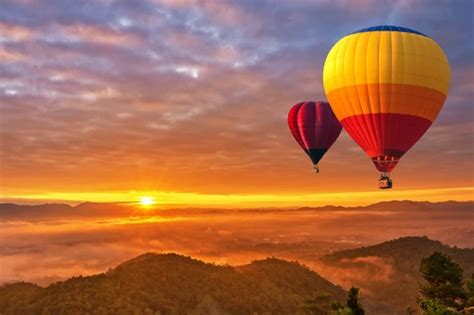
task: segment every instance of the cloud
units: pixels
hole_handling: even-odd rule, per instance
[[[54,28],[58,35],[52,35],[53,38],[57,36],[59,40],[66,41],[71,41],[73,42],[78,41],[88,43],[88,42],[97,44],[110,45],[119,45],[128,46],[137,44],[139,41],[139,37],[133,34],[128,34],[122,31],[122,32],[115,31],[105,26],[93,26],[85,24],[73,24],[71,25],[56,25]]]
[[[333,265],[317,262],[309,262],[310,267],[332,282],[342,286],[347,289],[353,286],[359,287],[365,296],[372,296],[375,294],[368,288],[383,288],[394,281],[394,277],[396,270],[393,261],[393,259],[374,256],[368,256],[364,257],[358,257],[351,259],[346,258]]]
[[[5,63],[5,61],[16,62],[23,60],[26,58],[28,58],[23,54],[18,52],[10,51],[9,50],[2,47],[0,47],[0,57]]]
[[[133,3],[108,1],[92,3],[51,1],[38,3],[6,2],[0,16],[0,72],[2,76],[0,86],[2,184],[10,191],[30,191],[41,187],[45,191],[92,189],[119,190],[134,188],[211,193],[280,193],[351,190],[356,179],[360,190],[373,189],[377,175],[369,160],[344,132],[321,164],[322,172],[316,180],[311,172],[310,162],[290,136],[286,124],[286,114],[291,105],[302,100],[325,100],[320,76],[326,53],[338,38],[359,28],[392,20],[396,24],[406,25],[427,33],[442,44],[452,64],[453,83],[447,103],[435,125],[402,161],[396,172],[401,188],[466,187],[473,183],[457,165],[469,159],[473,152],[462,137],[469,137],[472,90],[472,30],[465,28],[469,15],[470,1],[453,6],[445,2],[435,6],[423,1],[415,2],[416,10],[411,10],[406,3],[366,2],[354,6],[345,1],[281,1],[277,7],[273,2],[203,1],[138,1]],[[442,163],[437,160],[435,173],[425,166],[433,157],[442,158]]]
[[[237,4],[235,4],[231,1],[224,0],[222,1],[213,1],[191,0],[156,0],[155,3],[163,5],[167,7],[177,8],[183,10],[198,10],[203,11],[205,15],[216,22],[224,25],[237,26],[251,22],[254,17],[250,11],[244,9]]]
[[[33,29],[20,25],[13,24],[2,22],[0,22],[0,42],[11,41],[21,41],[30,39],[34,37],[36,33]]]

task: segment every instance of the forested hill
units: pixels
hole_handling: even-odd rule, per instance
[[[4,285],[0,289],[0,314],[86,314],[267,314],[300,314],[305,300],[321,294],[329,294],[337,300],[343,300],[345,296],[344,291],[302,265],[273,258],[253,262],[248,265],[239,267],[219,266],[175,254],[144,254],[122,264],[103,274],[85,277],[76,277],[41,288],[33,284],[21,283]]]
[[[345,273],[349,276],[345,279],[353,279],[357,285],[361,287],[363,292],[369,293],[370,300],[388,306],[392,309],[398,310],[400,314],[406,314],[406,308],[410,306],[416,307],[416,299],[419,295],[419,284],[421,276],[419,271],[421,260],[437,251],[448,255],[458,264],[462,267],[466,279],[474,273],[474,249],[452,247],[426,237],[404,237],[371,246],[341,251],[322,257],[321,261],[326,265],[337,269],[339,274]],[[358,278],[350,278],[351,275],[358,275]],[[377,277],[377,275],[384,275],[384,277]],[[368,275],[363,278],[359,275]]]
[[[372,256],[384,258],[388,258],[394,262],[398,270],[408,273],[419,274],[419,268],[421,259],[430,255],[434,252],[438,251],[446,254],[453,258],[453,260],[461,266],[467,277],[474,272],[474,249],[470,248],[464,248],[452,247],[444,244],[439,241],[429,239],[428,237],[423,236],[421,237],[404,237],[371,246],[340,251],[333,254],[321,257],[321,260],[328,263],[336,263],[360,257],[367,257]]]

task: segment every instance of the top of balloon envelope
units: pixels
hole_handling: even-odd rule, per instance
[[[377,25],[379,26],[374,26],[361,29],[350,34],[377,31],[396,31],[401,32],[412,33],[423,36],[430,37],[428,36],[415,30],[405,27],[396,26],[392,25]]]
[[[388,25],[380,25],[362,29],[342,37],[332,48],[328,54],[323,69],[323,81],[326,94],[345,86],[355,86],[362,83],[375,84],[401,84],[426,87],[439,92],[446,96],[448,92],[450,80],[450,73],[448,60],[443,50],[433,39],[417,31],[404,27]],[[436,116],[426,113],[432,122]],[[337,111],[335,111],[336,116],[340,119]],[[329,104],[334,105],[331,101],[329,98]]]

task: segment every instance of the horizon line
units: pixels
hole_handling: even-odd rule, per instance
[[[474,201],[474,187],[452,187],[448,188],[419,189],[405,190],[381,191],[337,192],[329,192],[298,194],[207,194],[191,192],[151,191],[136,191],[82,192],[53,192],[32,194],[0,195],[0,203],[36,204],[57,203],[65,203],[72,206],[89,202],[93,203],[138,204],[140,197],[146,196],[154,199],[156,207],[173,207],[177,208],[190,207],[198,208],[207,207],[248,208],[257,207],[275,207],[282,208],[286,207],[325,206],[343,206],[347,207],[360,206],[366,206],[382,202],[393,201],[438,202],[454,201],[463,202],[469,202]]]

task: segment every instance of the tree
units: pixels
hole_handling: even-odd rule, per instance
[[[467,291],[467,299],[466,306],[469,307],[474,307],[474,274],[471,274],[471,276],[466,285]]]
[[[353,315],[364,315],[365,313],[359,301],[359,288],[352,286],[349,290],[348,292],[347,307],[351,310]]]
[[[436,251],[430,256],[423,258],[420,267],[420,271],[426,283],[421,285],[421,293],[423,296],[419,304],[422,309],[426,310],[427,301],[432,301],[436,305],[440,304],[442,306],[460,309],[466,299],[466,293],[463,287],[463,271],[459,265],[452,261],[448,255]]]
[[[353,286],[349,289],[347,297],[346,308],[342,305],[338,304],[333,304],[333,308],[334,312],[331,314],[342,315],[362,315],[366,314],[360,303],[359,298],[359,289]]]
[[[420,307],[424,310],[423,314],[426,315],[445,315],[458,314],[460,313],[455,313],[447,309],[447,307],[438,302],[439,301],[429,299],[425,299],[420,301],[419,302]]]

